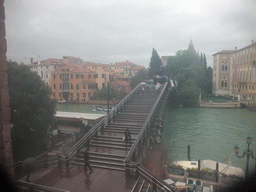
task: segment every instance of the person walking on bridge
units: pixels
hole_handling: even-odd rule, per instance
[[[87,167],[88,167],[90,171],[90,173],[92,173],[92,169],[90,165],[89,158],[89,154],[87,150],[88,149],[85,149],[84,156],[84,168],[86,171]]]
[[[131,137],[130,132],[128,128],[127,127],[124,133],[125,139],[126,149],[127,147],[128,142],[130,146],[131,144]]]

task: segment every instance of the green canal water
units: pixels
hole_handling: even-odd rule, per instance
[[[247,147],[246,138],[249,135],[254,139],[250,147],[255,153],[256,157],[256,113],[244,108],[231,109],[199,108],[166,108],[164,116],[164,125],[163,144],[167,151],[169,161],[187,160],[187,146],[190,145],[191,151],[191,160],[201,160],[208,159],[224,163],[227,163],[226,158],[230,157],[232,166],[241,167],[245,172],[246,160],[246,156],[242,159],[237,158],[235,154],[233,153],[235,144],[238,144],[240,151],[240,156]],[[254,170],[256,161],[250,158],[250,170]]]
[[[247,146],[246,143],[246,138],[249,134],[254,139],[250,147],[254,152],[256,157],[256,113],[244,108],[231,109],[199,108],[168,108],[167,106],[164,116],[164,126],[162,142],[167,151],[169,161],[187,160],[187,146],[190,145],[191,149],[191,159],[194,160],[202,159],[200,160],[208,159],[224,163],[228,163],[224,160],[229,156],[231,160],[231,164],[234,166],[240,167],[245,171],[246,157],[242,159],[237,158],[233,152],[234,145],[238,144],[240,148],[240,155]],[[82,104],[57,104],[57,110],[62,111],[76,112],[95,113],[106,114],[106,112],[94,111],[92,105]],[[255,169],[255,161],[250,157],[250,170]]]

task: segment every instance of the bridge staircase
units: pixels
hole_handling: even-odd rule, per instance
[[[143,124],[147,118],[156,100],[159,95],[159,91],[155,90],[151,90],[148,94],[145,93],[136,95],[112,120],[102,127],[98,134],[90,140],[89,145],[85,146],[79,150],[82,152],[87,148],[89,149],[90,159],[90,164],[92,167],[110,169],[116,170],[125,171],[124,163],[123,163],[130,149],[141,130],[143,126]],[[82,153],[78,153],[73,159],[72,164],[78,164],[83,165],[84,160]],[[124,132],[128,127],[131,135],[131,142],[126,145],[124,138]]]
[[[138,178],[136,182],[131,191],[132,192],[149,192],[151,188],[150,183],[141,177],[138,177]]]

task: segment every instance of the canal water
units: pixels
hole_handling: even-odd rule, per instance
[[[169,161],[187,160],[187,146],[190,145],[191,151],[191,160],[206,160],[208,159],[224,163],[228,163],[230,159],[232,166],[241,167],[245,172],[246,160],[246,156],[241,159],[237,158],[233,151],[236,144],[238,144],[241,156],[244,150],[247,149],[246,137],[250,135],[253,139],[250,149],[254,151],[256,157],[256,113],[244,108],[229,109],[213,108],[166,108],[164,118],[164,125],[163,144],[167,151]],[[250,170],[254,170],[256,161],[250,158]]]
[[[187,146],[190,145],[191,151],[191,160],[208,159],[224,163],[229,163],[229,159],[233,166],[241,167],[244,171],[246,164],[246,157],[240,159],[235,156],[234,152],[234,146],[238,144],[240,151],[240,155],[242,154],[243,150],[247,148],[246,142],[246,138],[249,134],[253,139],[250,149],[254,151],[256,157],[256,113],[244,108],[229,109],[211,108],[170,108],[166,107],[164,117],[164,128],[162,142],[167,151],[169,161],[187,160]],[[82,104],[57,104],[57,110],[62,111],[76,112],[95,113],[106,114],[106,112],[98,111],[94,111],[92,105]],[[255,169],[255,161],[250,157],[250,170]]]

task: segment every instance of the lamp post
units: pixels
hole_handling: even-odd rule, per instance
[[[239,147],[237,145],[234,147],[234,151],[236,155],[238,158],[242,158],[246,155],[247,158],[246,169],[245,177],[248,178],[249,172],[249,159],[250,155],[254,160],[255,158],[253,154],[253,151],[249,149],[251,142],[252,144],[252,139],[249,135],[247,138],[247,142],[248,148],[245,150],[244,151],[242,156],[240,156],[238,155],[239,151]]]

